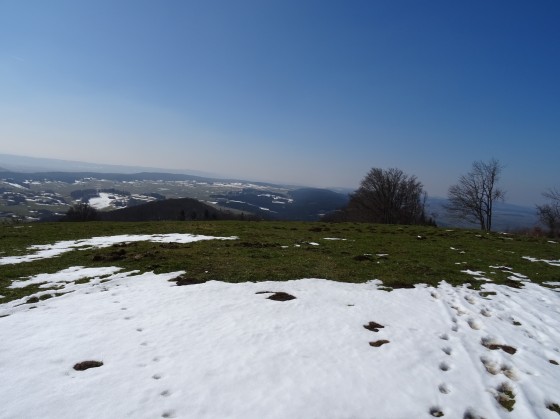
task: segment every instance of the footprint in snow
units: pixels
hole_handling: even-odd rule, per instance
[[[451,391],[450,387],[445,383],[441,383],[438,387],[440,393],[445,394],[449,394]]]
[[[161,392],[160,395],[164,397],[167,397],[171,395],[171,391],[167,390],[165,390]]]
[[[172,410],[168,410],[170,411],[166,411],[162,414],[162,418],[175,418],[176,416],[175,412]]]
[[[467,322],[471,328],[471,329],[476,330],[480,330],[482,327],[482,323],[476,319],[472,318],[468,318]]]
[[[479,313],[486,317],[491,317],[492,315],[490,311],[486,309],[482,309]]]
[[[468,295],[463,298],[472,305],[476,304],[475,303],[475,299],[472,296]]]
[[[444,347],[443,349],[442,347],[442,351],[446,354],[450,356],[452,353],[452,348],[448,347]]]
[[[439,339],[445,340],[449,340],[449,336],[445,333],[443,335],[442,333],[439,337],[441,338]]]
[[[445,415],[440,407],[434,407],[436,406],[432,407],[431,407],[429,411],[430,415],[434,417],[442,417]]]
[[[449,370],[450,369],[450,365],[449,364],[445,362],[441,362],[439,365],[439,369],[444,372]]]

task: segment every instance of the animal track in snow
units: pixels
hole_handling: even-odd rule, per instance
[[[448,371],[450,369],[450,365],[445,362],[441,362],[439,365],[439,369],[442,371]]]
[[[162,418],[175,418],[176,416],[174,411],[172,410],[168,410],[170,411],[166,411],[162,414]]]
[[[442,347],[442,351],[446,354],[450,356],[452,353],[452,348],[448,347],[444,347],[443,349]]]
[[[472,305],[476,304],[475,303],[475,299],[472,296],[468,295],[463,298]]]
[[[171,395],[171,392],[169,390],[165,390],[161,392],[160,395],[164,397],[167,397]]]
[[[451,329],[453,332],[457,332],[458,330],[458,325],[456,324],[454,324]]]
[[[441,338],[439,339],[445,340],[449,340],[449,336],[445,333],[443,335],[442,333],[439,337]]]
[[[445,383],[441,383],[438,387],[440,393],[445,394],[449,394],[451,391],[450,387]]]
[[[162,378],[163,377],[159,374],[154,374],[152,377],[153,379],[158,380]]]

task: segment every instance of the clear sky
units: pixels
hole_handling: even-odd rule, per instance
[[[371,167],[397,167],[419,178],[431,196],[445,196],[449,186],[477,160],[499,159],[505,166],[502,182],[509,202],[533,205],[545,189],[560,185],[560,0],[380,1],[276,0],[233,1],[143,0],[0,0],[0,153],[78,160],[89,162],[197,170],[240,178],[318,186],[356,187]]]

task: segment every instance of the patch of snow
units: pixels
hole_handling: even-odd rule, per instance
[[[315,246],[319,246],[319,243],[313,242],[308,242],[309,245]]]
[[[96,209],[103,209],[112,207],[114,202],[128,199],[129,198],[122,195],[114,194],[110,193],[100,192],[98,197],[94,197],[89,199],[89,205]]]
[[[112,275],[122,269],[121,268],[115,267],[93,268],[87,268],[80,266],[68,268],[53,274],[39,274],[31,277],[25,280],[14,281],[8,288],[21,288],[35,284],[44,284],[39,288],[43,288],[62,285],[79,280],[91,278],[98,278],[102,276]]]
[[[547,242],[553,244],[558,244],[558,242],[550,240]]]
[[[560,266],[560,260],[550,260],[540,259],[532,257],[526,256],[521,257],[532,262],[543,262],[553,266]]]
[[[23,186],[18,184],[5,181],[2,182],[5,184],[11,186],[15,188],[23,189],[27,189],[27,188]]]
[[[342,238],[333,238],[329,237],[327,238],[323,238],[323,240],[328,240],[335,241],[339,240],[341,241],[345,241],[348,239]]]
[[[461,270],[462,273],[465,273],[474,277],[475,280],[482,281],[491,282],[491,279],[488,278],[484,276],[485,274],[485,272],[481,271],[475,271],[468,269],[466,270]]]
[[[147,418],[166,417],[221,418],[395,418],[430,417],[430,411],[441,411],[446,417],[461,418],[468,414],[489,418],[553,418],[558,416],[546,408],[546,403],[559,403],[560,373],[551,360],[560,361],[560,296],[554,291],[528,282],[522,292],[494,284],[484,284],[484,291],[497,293],[483,298],[476,290],[441,283],[437,288],[426,286],[383,292],[378,281],[362,284],[341,283],[318,279],[232,284],[212,281],[204,284],[179,287],[169,281],[176,273],[158,275],[151,273],[78,288],[75,292],[36,303],[31,311],[27,305],[0,304],[0,328],[0,376],[11,378],[0,383],[3,418]],[[515,395],[514,411],[506,412],[494,399],[501,383],[508,382]],[[74,371],[74,364],[88,360],[102,361],[104,365],[84,371]],[[284,302],[270,300],[263,291],[287,293],[297,298]],[[480,343],[499,345],[493,350]],[[517,349],[513,354],[500,348]]]
[[[39,259],[44,259],[54,257],[73,250],[81,248],[102,248],[109,247],[116,244],[144,241],[163,243],[188,243],[205,240],[237,240],[236,236],[228,237],[218,237],[199,235],[173,233],[173,234],[135,235],[121,235],[96,237],[71,241],[62,241],[51,244],[30,246],[29,250],[37,251],[33,254],[20,256],[10,256],[0,258],[0,265],[14,264],[33,261]]]

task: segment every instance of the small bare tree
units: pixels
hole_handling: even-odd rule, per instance
[[[549,203],[542,205],[537,205],[537,212],[539,219],[549,230],[549,234],[551,237],[555,237],[560,234],[560,190],[554,189],[549,189],[548,191],[543,193],[543,196],[549,199]]]
[[[501,174],[503,167],[501,163],[494,158],[487,162],[479,161],[475,161],[472,165],[472,170],[468,173],[460,177],[458,183],[450,187],[448,191],[448,198],[449,202],[446,206],[447,211],[459,218],[474,223],[479,223],[481,230],[490,231],[492,226],[492,218],[494,202],[499,200],[503,201],[505,194],[504,190],[496,186]]]

